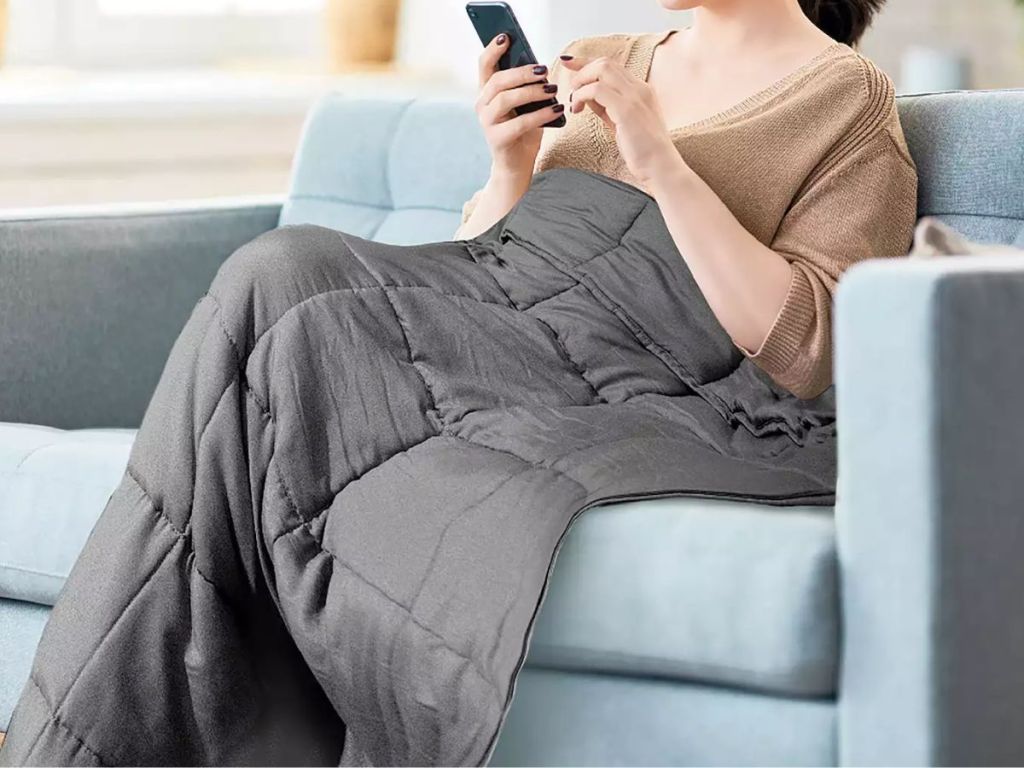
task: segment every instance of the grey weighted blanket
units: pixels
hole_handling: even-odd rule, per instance
[[[665,229],[655,202],[634,188],[599,176],[564,170],[541,175],[514,212],[477,240],[408,247],[386,246],[318,227],[285,228],[261,237],[232,256],[196,309],[173,350],[134,447],[127,473],[88,541],[49,622],[0,758],[4,764],[480,764],[487,760],[506,711],[558,546],[574,518],[589,506],[612,500],[684,494],[775,503],[831,503],[834,483],[834,421],[831,395],[803,402],[781,391],[736,351],[700,294]]]

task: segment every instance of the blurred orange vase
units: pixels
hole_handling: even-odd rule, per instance
[[[327,0],[326,18],[331,66],[335,71],[381,67],[391,63],[395,55],[400,0]]]

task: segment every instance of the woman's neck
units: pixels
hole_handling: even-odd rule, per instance
[[[695,9],[693,23],[690,29],[690,44],[696,53],[709,54],[711,59],[735,54],[750,53],[751,49],[768,50],[828,44],[828,39],[803,13],[797,0],[718,0]]]

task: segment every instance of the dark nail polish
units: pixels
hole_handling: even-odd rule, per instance
[[[565,105],[560,103],[559,103],[552,106],[553,112],[557,113],[561,113],[565,111]]]
[[[507,41],[507,36],[503,33],[496,36],[495,43],[500,46],[504,45]]]
[[[543,87],[543,91],[550,94],[553,94],[557,92],[558,88],[557,84],[545,84]]]
[[[570,61],[574,59],[574,56],[570,55],[564,55],[564,54],[559,57],[563,61]]]
[[[543,75],[547,73],[547,67],[544,65],[537,65],[532,70],[533,74],[538,76]]]

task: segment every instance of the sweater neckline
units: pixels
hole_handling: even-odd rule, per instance
[[[674,136],[682,135],[732,121],[763,106],[775,97],[803,81],[808,74],[826,61],[838,56],[855,53],[849,46],[839,42],[834,42],[786,75],[765,88],[743,99],[732,106],[701,119],[669,128],[669,135]],[[680,30],[671,29],[664,32],[637,36],[633,39],[627,58],[627,67],[637,77],[647,83],[657,48]]]

